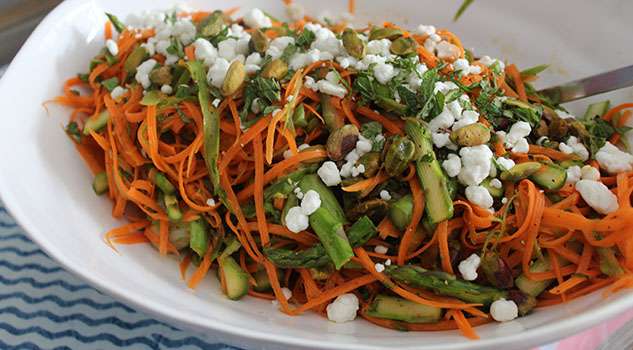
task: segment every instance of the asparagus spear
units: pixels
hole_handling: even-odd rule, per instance
[[[274,265],[281,268],[316,268],[326,266],[332,261],[327,254],[324,245],[319,243],[312,247],[302,251],[294,251],[287,249],[282,249],[264,248],[264,252]],[[363,216],[358,220],[348,229],[347,234],[351,246],[356,247],[363,245],[376,234],[377,230],[373,223],[367,216]]]
[[[434,153],[429,131],[423,125],[420,121],[412,118],[407,118],[405,125],[405,130],[407,134],[417,146],[418,150],[418,157],[416,163],[416,172],[425,194],[425,211],[432,224],[436,224],[442,221],[449,219],[453,216],[453,205],[451,196],[449,191],[448,178],[444,173]]]
[[[274,198],[279,196],[286,197],[293,191],[296,185],[305,175],[310,173],[314,173],[318,167],[318,164],[302,166],[297,170],[281,178],[267,187],[264,192],[264,198],[266,202]]]
[[[194,81],[198,87],[198,97],[203,117],[204,151],[204,157],[210,176],[214,194],[219,196],[228,207],[225,194],[220,185],[220,175],[217,163],[219,157],[220,141],[220,118],[216,108],[211,105],[210,99],[209,88],[207,84],[205,70],[203,64],[199,61],[192,61],[187,63],[188,68]]]
[[[353,252],[345,232],[344,227],[346,220],[344,213],[335,196],[322,182],[317,175],[311,174],[303,177],[299,184],[303,194],[311,190],[315,191],[319,194],[321,201],[321,205],[309,218],[310,225],[319,238],[329,256],[335,265],[336,269],[340,269],[353,256]]]
[[[189,226],[190,236],[189,245],[191,249],[195,251],[198,255],[202,257],[206,252],[208,248],[208,234],[206,230],[206,226],[204,221],[201,217],[200,219],[196,220],[190,222]]]
[[[470,282],[459,280],[453,275],[439,271],[429,271],[417,266],[406,265],[404,266],[386,266],[385,273],[397,281],[410,286],[420,288],[429,289],[440,295],[453,297],[471,303],[478,303],[488,305],[501,298],[506,298],[508,292],[494,288],[483,286]]]

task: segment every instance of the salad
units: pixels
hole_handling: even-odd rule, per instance
[[[389,22],[359,27],[342,20],[312,18],[298,5],[288,2],[288,23],[259,9],[246,10],[241,18],[235,9],[208,12],[182,9],[131,16],[125,22],[110,13],[105,24],[105,45],[80,74],[67,80],[57,103],[73,108],[66,132],[94,175],[93,191],[113,201],[112,215],[130,222],[105,234],[107,244],[152,244],[159,253],[179,260],[181,276],[192,290],[205,278],[218,278],[223,293],[231,300],[253,297],[270,300],[284,313],[296,316],[312,310],[333,322],[348,322],[360,317],[380,326],[401,330],[424,331],[459,329],[469,338],[478,338],[473,326],[512,320],[540,308],[568,301],[608,286],[606,294],[632,286],[633,250],[631,193],[633,172],[631,103],[612,107],[609,101],[591,104],[584,115],[575,116],[536,91],[532,83],[546,66],[520,70],[513,64],[466,50],[455,33],[424,24],[410,30]]]

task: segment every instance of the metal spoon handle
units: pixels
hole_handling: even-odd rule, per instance
[[[563,103],[623,88],[633,86],[633,65],[625,67],[592,76],[575,81],[544,89],[538,92],[550,98],[555,102]]]

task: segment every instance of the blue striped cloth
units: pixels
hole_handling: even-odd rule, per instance
[[[111,349],[115,348],[136,349],[192,349],[239,350],[233,347],[218,343],[213,343],[149,317],[95,290],[64,270],[26,237],[24,233],[0,203],[0,349]]]

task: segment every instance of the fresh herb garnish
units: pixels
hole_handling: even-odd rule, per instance
[[[308,30],[304,30],[299,34],[298,34],[295,40],[295,45],[303,49],[307,49],[312,43],[316,38],[315,34],[312,31]]]

